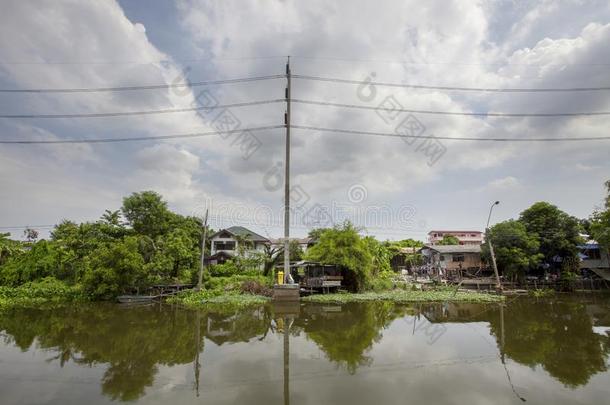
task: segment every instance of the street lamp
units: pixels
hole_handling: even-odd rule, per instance
[[[499,201],[495,201],[490,208],[488,219],[486,227],[486,236],[488,243],[489,248],[491,257],[496,280],[496,289],[501,291],[502,287],[499,276],[495,255],[489,234],[489,224],[492,212],[494,207],[500,203]]]

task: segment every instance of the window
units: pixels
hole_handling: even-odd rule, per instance
[[[444,255],[440,255],[439,258],[440,261],[444,261],[445,259]]]
[[[215,241],[214,244],[215,250],[219,251],[226,250],[235,250],[235,242],[233,241]]]
[[[465,260],[465,256],[462,254],[456,254],[458,255],[453,255],[452,260],[454,262],[464,262]]]

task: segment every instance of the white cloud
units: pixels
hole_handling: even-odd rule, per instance
[[[374,72],[378,81],[485,87],[556,87],[607,86],[607,67],[610,62],[610,12],[607,3],[589,2],[576,14],[576,2],[520,5],[507,14],[505,4],[452,1],[385,1],[380,4],[363,1],[337,2],[313,1],[253,2],[182,0],[177,5],[180,30],[199,52],[188,59],[210,58],[190,65],[190,80],[239,77],[283,73],[284,57],[270,57],[291,54],[293,73],[362,79]],[[418,147],[396,139],[294,130],[292,148],[292,183],[303,187],[314,202],[345,201],[348,185],[365,184],[370,201],[394,204],[427,199],[418,212],[425,218],[442,209],[441,202],[453,187],[475,192],[512,188],[531,183],[533,177],[549,175],[553,161],[596,167],[596,175],[608,169],[606,144],[517,144],[444,141],[447,151],[434,166]],[[147,188],[161,191],[172,204],[188,212],[207,195],[221,202],[280,205],[282,192],[269,192],[263,185],[263,177],[284,155],[283,130],[255,133],[263,145],[247,160],[232,140],[213,137],[142,145],[40,148],[14,152],[1,149],[3,167],[15,165],[0,175],[3,189],[33,201],[39,197],[37,184],[67,183],[88,190],[87,197],[64,188],[52,198],[57,207],[85,198],[81,211],[96,215],[119,195]],[[59,1],[51,3],[16,3],[0,17],[0,80],[5,87],[98,87],[174,82],[183,69],[149,39],[164,32],[153,23],[129,20],[117,2],[83,3]],[[375,106],[392,94],[404,108],[457,111],[502,111],[506,112],[595,111],[610,110],[608,92],[533,94],[468,93],[378,88],[377,97],[367,105]],[[429,135],[462,137],[562,137],[607,135],[609,118],[517,119],[427,115],[417,115]],[[210,130],[196,114],[171,114],[117,119],[66,120],[0,125],[6,133],[25,138],[160,135]],[[0,99],[3,110],[21,113],[128,111],[190,106],[196,95],[188,91],[138,92],[75,94]],[[374,112],[294,104],[293,124],[393,133],[396,122],[386,123]],[[285,80],[277,80],[208,88],[222,103],[282,98]],[[294,80],[294,98],[361,104],[355,86]],[[231,109],[245,127],[283,123],[283,106],[275,105]],[[548,184],[548,196],[570,207],[579,205],[574,194],[554,192],[567,184]],[[8,201],[1,206],[14,220],[27,221],[29,206],[8,209]],[[48,222],[64,215],[48,208]],[[124,62],[161,60],[168,63],[138,64]],[[92,62],[51,64],[47,61]],[[497,179],[488,183],[488,170]],[[459,219],[476,221],[474,214]],[[33,151],[45,154],[37,160]]]
[[[508,189],[513,189],[520,186],[520,182],[515,177],[511,176],[507,176],[507,177],[497,179],[490,181],[488,185],[492,188],[495,189],[499,189],[503,190]]]

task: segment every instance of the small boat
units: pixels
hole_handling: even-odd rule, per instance
[[[129,304],[146,303],[151,302],[158,297],[156,296],[151,296],[153,295],[148,296],[142,295],[122,295],[117,297],[118,303]]]

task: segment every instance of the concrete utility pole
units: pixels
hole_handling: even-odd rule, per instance
[[[285,122],[286,128],[286,140],[285,163],[285,196],[284,219],[284,283],[287,282],[290,270],[290,243],[289,239],[290,233],[290,155],[290,123],[291,101],[291,82],[290,57],[288,57],[286,68],[287,87],[285,92],[286,104]]]
[[[493,208],[501,202],[495,201],[490,208],[488,219],[486,227],[486,236],[488,243],[489,248],[496,280],[496,289],[502,290],[502,285],[500,281],[495,255],[489,234],[489,224]]]
[[[203,231],[201,247],[201,253],[200,266],[198,278],[197,290],[201,290],[202,286],[202,280],[204,264],[205,254],[205,248],[207,232],[208,213],[208,209],[206,209],[205,217],[204,218]]]

